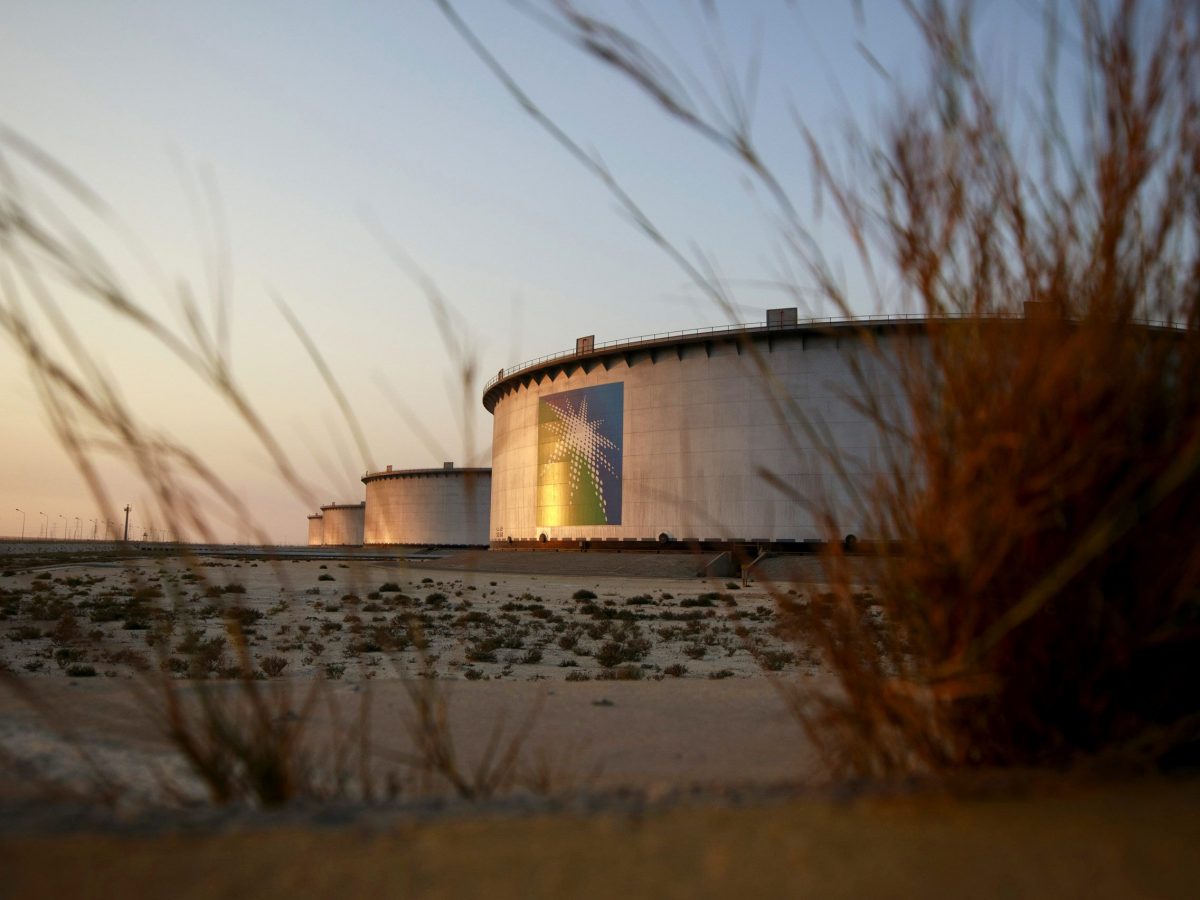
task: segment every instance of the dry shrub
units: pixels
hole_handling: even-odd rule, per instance
[[[680,57],[567,0],[538,9],[555,33],[645,93],[667,115],[734,158],[766,201],[794,297],[816,297],[848,317],[872,298],[881,311],[917,311],[929,318],[920,340],[882,339],[867,327],[859,336],[871,352],[844,398],[876,425],[882,440],[870,485],[845,476],[847,503],[802,496],[778,472],[761,473],[781,490],[815,509],[832,540],[824,564],[834,591],[806,605],[777,592],[793,633],[819,649],[838,689],[790,695],[802,724],[835,770],[863,775],[932,771],[972,764],[1056,764],[1099,753],[1157,757],[1195,745],[1200,702],[1187,663],[1200,649],[1196,510],[1200,507],[1200,292],[1200,16],[1194,3],[1082,2],[1065,23],[1048,4],[1042,92],[1009,117],[981,68],[967,4],[910,4],[929,53],[928,89],[915,95],[898,94],[880,135],[855,130],[833,155],[801,124],[819,197],[846,229],[873,297],[853,297],[802,216],[791,187],[760,151],[751,126],[759,64],[717,58],[709,73],[689,69]],[[737,301],[706,255],[688,253],[662,230],[603,164],[536,105],[448,0],[438,0],[448,20],[532,119],[604,186],[621,209],[705,296],[732,317]],[[851,515],[875,535],[899,540],[904,552],[879,561],[875,603],[856,601],[854,584],[863,578],[838,541]],[[774,404],[798,454],[816,445],[837,473],[851,471],[823,426],[776,389]],[[771,374],[749,343],[741,348],[769,385]],[[715,5],[703,5],[702,27],[720,30]],[[716,38],[704,50],[711,61],[725,44]]]
[[[895,413],[868,391],[856,398],[884,433],[904,436],[868,495],[871,531],[900,539],[904,549],[880,566],[877,609],[866,610],[851,597],[852,572],[838,549],[825,561],[835,592],[805,607],[786,603],[794,627],[816,641],[841,688],[829,696],[792,698],[810,735],[837,765],[857,773],[882,774],[973,765],[1064,764],[1095,753],[1141,760],[1196,750],[1200,705],[1190,667],[1200,648],[1200,558],[1195,510],[1200,509],[1200,242],[1200,82],[1196,10],[1181,3],[1154,9],[1128,1],[1109,15],[1086,3],[1076,21],[1087,82],[1081,122],[1068,129],[1055,116],[1053,87],[1039,111],[1044,157],[1039,168],[1017,157],[1014,136],[985,85],[964,28],[937,3],[919,16],[939,76],[930,94],[909,105],[870,158],[872,235],[926,313],[964,315],[930,322],[927,342],[890,358],[900,389]],[[851,207],[867,209],[864,199],[829,180],[832,191]]]
[[[932,342],[942,361],[913,371],[906,395],[914,403],[913,457],[880,481],[872,496],[878,525],[901,538],[905,550],[880,561],[873,605],[855,600],[852,586],[860,577],[837,546],[824,563],[835,590],[804,605],[781,598],[794,632],[816,643],[842,688],[835,695],[792,697],[811,736],[831,759],[858,773],[879,774],[977,764],[1061,764],[1082,755],[1139,744],[1166,729],[1147,749],[1157,753],[1196,736],[1197,697],[1188,672],[1200,647],[1195,510],[1200,507],[1200,401],[1195,336],[1148,331],[1110,320],[1060,322],[972,323],[935,330]],[[1171,382],[1187,371],[1187,387]]]

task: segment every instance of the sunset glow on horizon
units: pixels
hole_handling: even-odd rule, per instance
[[[491,417],[479,401],[486,377],[528,358],[569,348],[579,334],[608,339],[736,321],[759,321],[767,307],[794,306],[762,199],[739,178],[736,160],[693,139],[636,89],[581,55],[514,5],[465,2],[460,12],[535,101],[582,146],[592,149],[667,235],[684,248],[701,247],[735,299],[731,315],[697,294],[679,268],[618,212],[605,189],[529,119],[430,3],[292,4],[224,2],[192,7],[135,0],[102,4],[6,2],[0,38],[0,153],[21,179],[44,190],[45,180],[17,148],[27,143],[62,166],[106,204],[71,224],[104,255],[118,284],[181,335],[189,332],[178,298],[193,296],[213,334],[227,332],[233,374],[280,444],[301,485],[287,485],[261,438],[173,352],[65,285],[54,285],[76,331],[143,424],[191,450],[256,517],[257,530],[228,516],[217,523],[219,539],[304,543],[307,516],[320,504],[361,501],[364,471],[490,464]],[[733,61],[761,57],[762,83],[789,88],[756,97],[757,136],[779,170],[798,186],[809,183],[800,120],[819,136],[836,134],[848,119],[867,127],[887,109],[892,90],[881,68],[903,85],[922,50],[902,4],[869,4],[860,22],[852,4],[745,5],[721,23]],[[103,535],[127,503],[133,506],[131,537],[164,535],[138,475],[98,457],[111,508],[101,510],[55,436],[42,398],[18,352],[8,342],[0,359],[6,464],[0,472],[0,535]],[[995,36],[997,81],[1019,92],[1033,83],[1027,65],[1041,50],[1037,17],[982,5],[976,27]],[[690,47],[703,18],[691,3],[651,8],[671,52]],[[851,244],[818,216],[810,196],[811,230],[845,266],[848,293],[867,297]],[[280,305],[300,321],[361,423],[365,453]],[[451,308],[440,326],[407,261],[434,281]],[[45,337],[57,352],[69,352],[46,322]],[[462,385],[462,360],[472,363],[473,382]]]

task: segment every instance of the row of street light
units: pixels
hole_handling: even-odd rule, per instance
[[[119,522],[97,518],[85,519],[58,514],[54,520],[47,513],[39,511],[37,515],[42,517],[37,535],[38,539],[58,539],[58,519],[63,519],[61,540],[123,540],[124,532]],[[140,540],[159,541],[171,540],[168,530],[142,527],[140,531]],[[21,514],[20,539],[25,540],[27,511],[15,507],[15,511]],[[139,525],[135,522],[129,522],[129,536],[138,539]],[[90,536],[85,538],[85,522],[92,525]],[[101,535],[100,524],[105,526]]]

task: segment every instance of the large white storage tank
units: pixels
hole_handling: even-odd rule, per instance
[[[323,516],[319,514],[308,516],[308,536],[307,540],[308,546],[319,546],[323,544]]]
[[[442,468],[398,470],[391,469],[364,475],[366,503],[364,538],[366,544],[465,546],[486,546],[488,542],[491,486],[491,470],[487,468],[455,468],[453,463],[445,463]]]
[[[323,520],[322,531],[322,544],[326,546],[359,546],[363,545],[364,527],[364,503],[354,504],[332,504],[320,507]]]
[[[596,345],[590,337],[579,340],[576,350],[502,372],[485,387],[483,403],[493,414],[491,543],[549,540],[669,540],[785,542],[825,539],[829,536],[818,520],[815,507],[826,502],[838,510],[842,533],[871,538],[847,493],[837,469],[862,480],[881,462],[881,437],[852,401],[864,382],[885,399],[893,389],[891,368],[881,360],[898,350],[925,352],[925,324],[912,320],[800,323],[792,310],[773,310],[767,324],[710,329]]]

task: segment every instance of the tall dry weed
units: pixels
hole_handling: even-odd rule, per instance
[[[798,627],[816,638],[839,678],[840,692],[799,704],[809,734],[852,771],[882,774],[970,765],[1062,764],[1099,753],[1143,760],[1196,748],[1200,703],[1188,672],[1200,644],[1200,531],[1194,514],[1200,507],[1200,253],[1200,71],[1200,19],[1186,3],[1154,8],[1128,1],[1111,10],[1086,3],[1071,24],[1087,79],[1078,122],[1062,123],[1053,87],[1039,108],[1043,155],[1040,166],[1018,156],[1013,131],[985,83],[964,19],[933,3],[917,14],[937,75],[929,93],[910,103],[870,156],[872,235],[909,291],[931,317],[950,311],[970,318],[929,322],[927,345],[897,360],[902,414],[876,424],[905,429],[907,446],[872,487],[869,510],[875,532],[900,539],[905,552],[883,560],[876,610],[855,605],[839,565],[830,565],[838,591],[806,609],[788,607]]]
[[[859,335],[893,383],[881,390],[878,367],[859,367],[843,398],[874,423],[881,442],[873,481],[845,474],[853,509],[802,495],[776,472],[762,475],[826,523],[828,595],[803,605],[778,594],[795,635],[816,645],[836,679],[836,690],[792,693],[796,714],[833,769],[865,776],[978,765],[1060,764],[1098,753],[1142,760],[1196,750],[1200,701],[1189,661],[1200,651],[1200,370],[1200,18],[1194,3],[1082,2],[1064,20],[1047,4],[1041,92],[1009,113],[983,71],[969,4],[909,3],[928,55],[926,88],[913,94],[897,90],[887,125],[877,134],[850,128],[848,141],[832,150],[800,124],[819,197],[845,228],[872,296],[851,297],[787,184],[759,149],[751,125],[759,63],[723,59],[715,4],[701,6],[699,32],[718,31],[707,47],[713,71],[698,72],[572,0],[556,0],[533,9],[551,31],[641,90],[667,115],[734,158],[768,200],[797,298],[816,296],[849,318],[869,300],[882,312],[923,312],[929,321],[918,340],[880,340],[871,328]],[[688,255],[656,225],[614,175],[541,110],[447,0],[437,0],[448,19],[528,114],[602,183],[635,224],[678,265],[700,293],[729,313],[736,304],[705,255]],[[872,536],[899,540],[904,552],[880,558],[871,602],[864,602],[840,541],[847,517],[866,522]],[[850,471],[820,422],[774,385],[759,366],[795,450],[816,444],[835,473]]]

